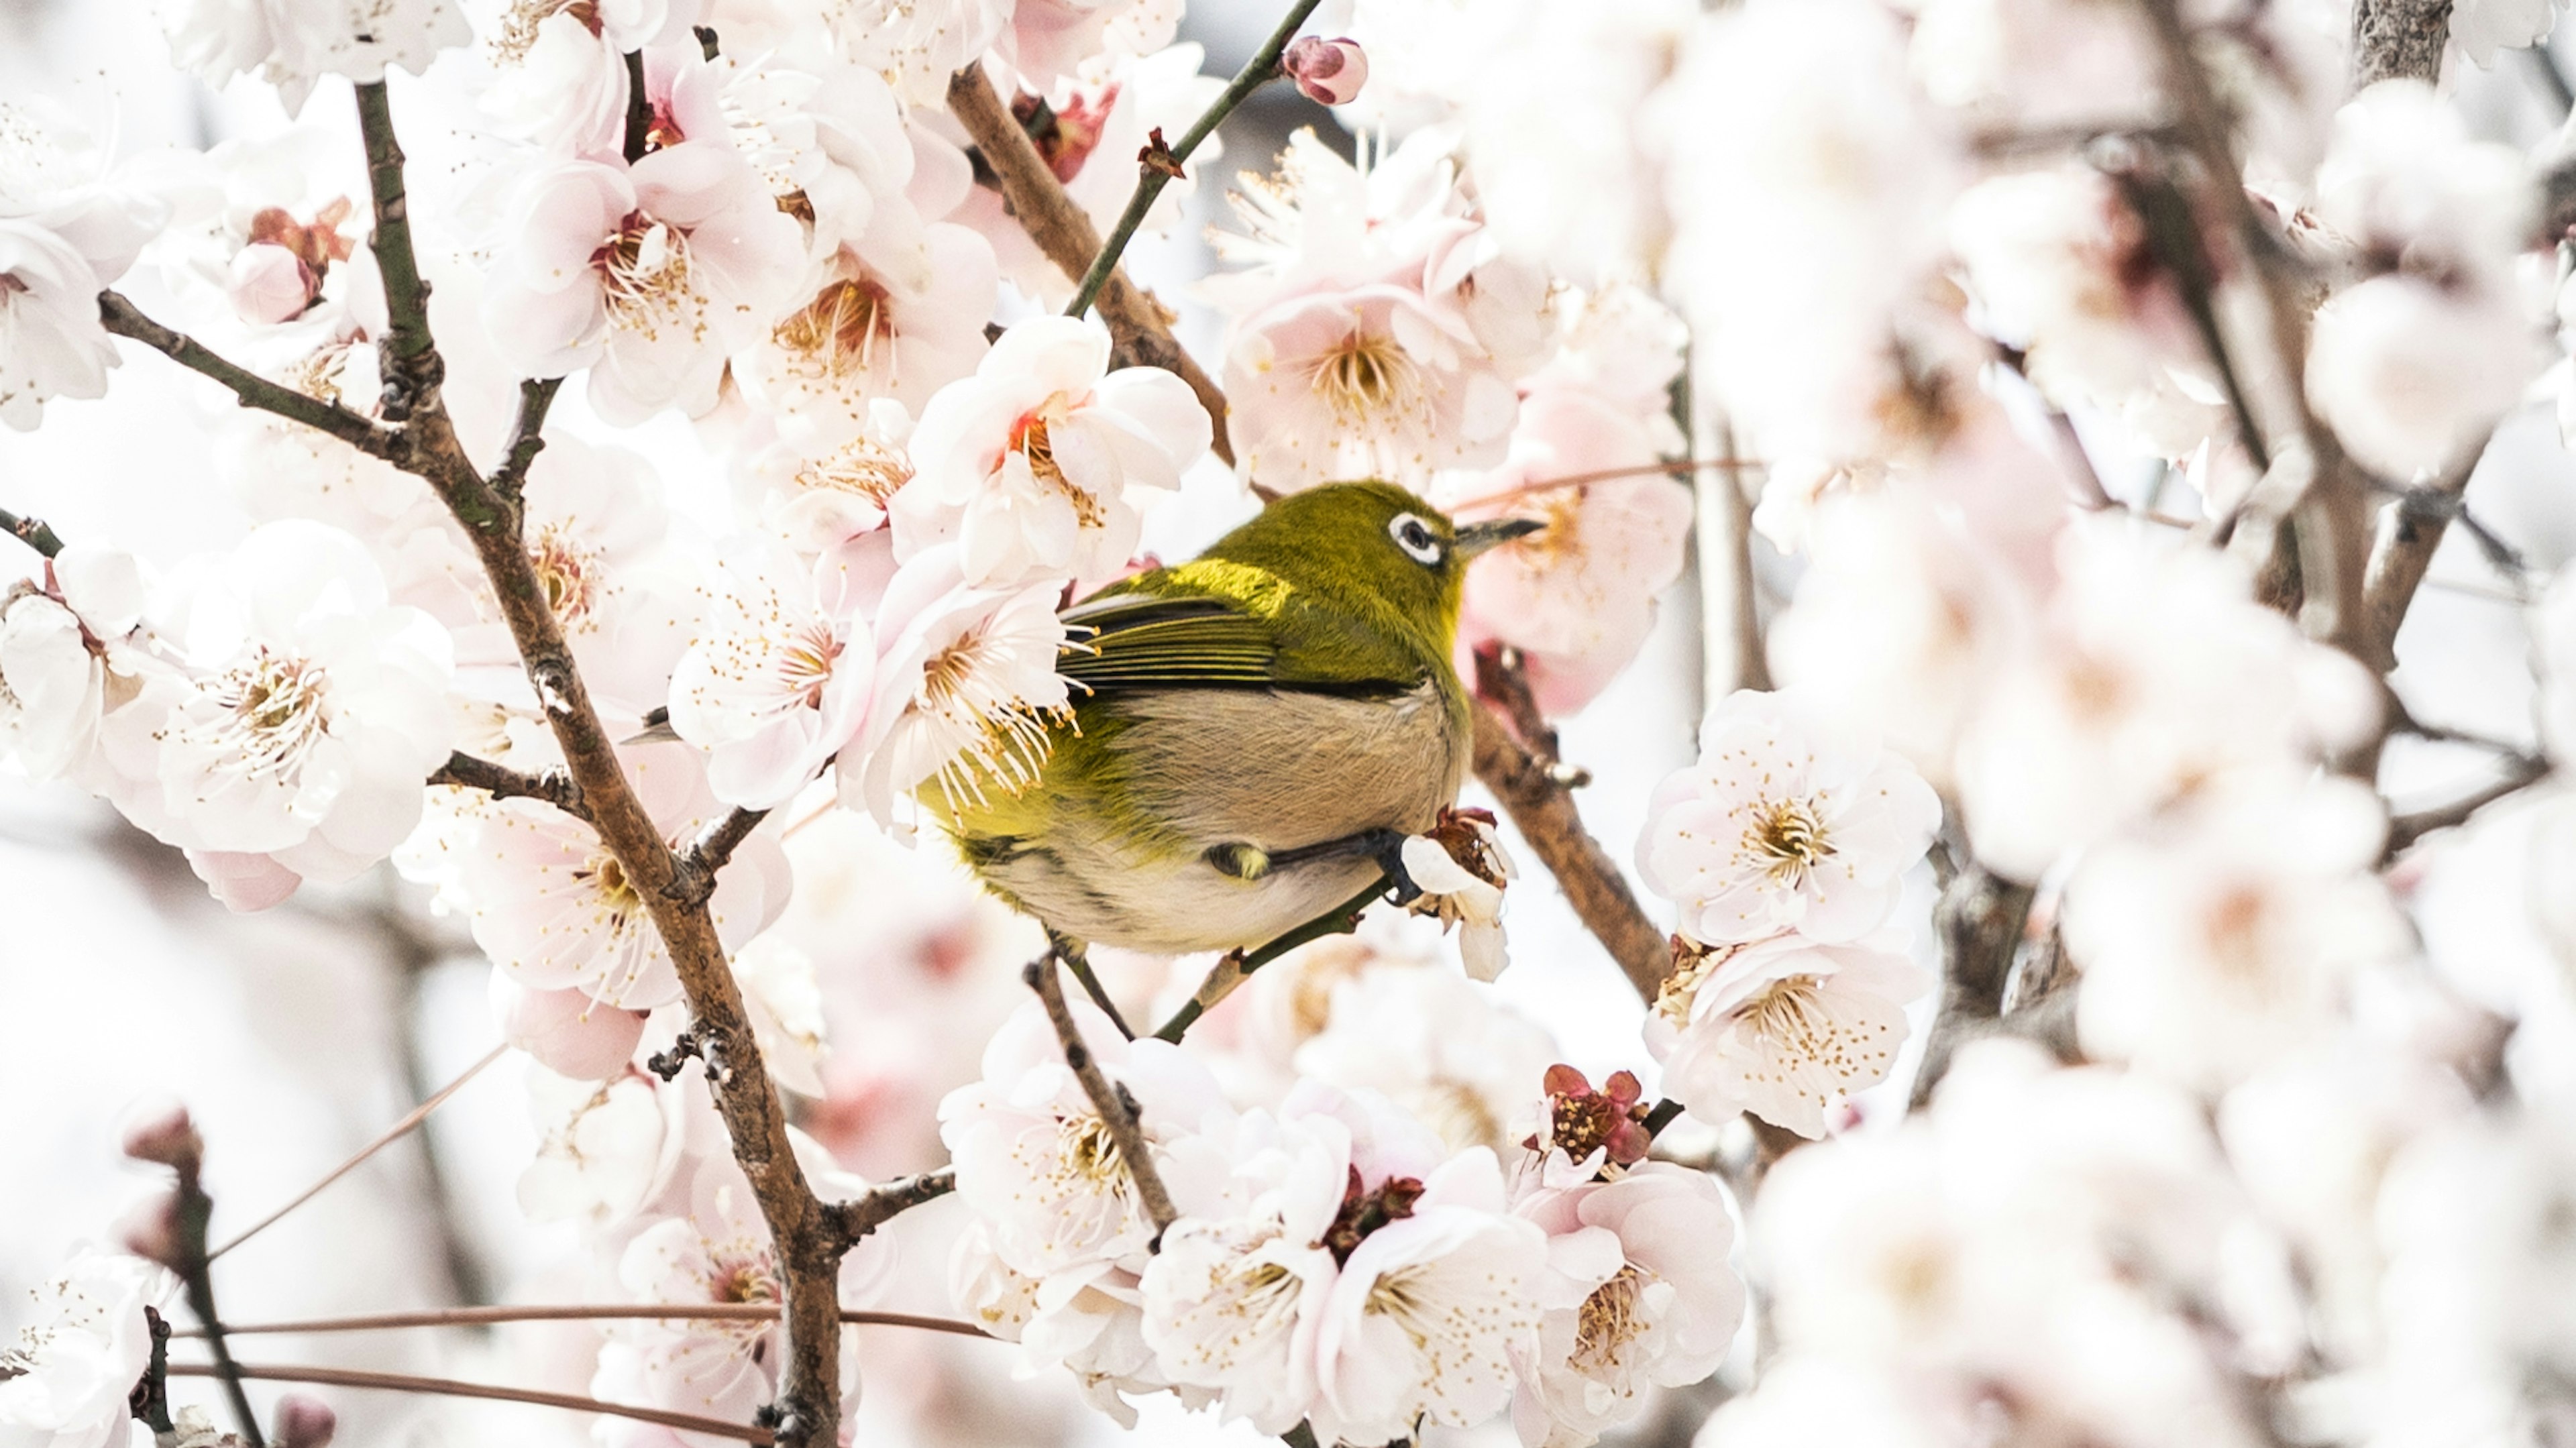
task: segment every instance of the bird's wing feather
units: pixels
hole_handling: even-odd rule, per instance
[[[1089,600],[1062,613],[1072,635],[1059,656],[1058,673],[1094,693],[1140,688],[1274,688],[1343,694],[1400,691],[1416,681],[1401,679],[1302,679],[1282,656],[1275,627],[1224,599],[1201,596],[1152,598],[1125,595]]]

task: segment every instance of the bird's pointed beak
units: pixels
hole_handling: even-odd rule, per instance
[[[1494,548],[1541,531],[1547,526],[1543,521],[1523,518],[1507,518],[1466,523],[1456,528],[1453,545],[1455,554],[1461,560],[1471,559]]]

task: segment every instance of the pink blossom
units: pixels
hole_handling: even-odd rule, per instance
[[[1281,68],[1304,95],[1322,105],[1343,105],[1357,98],[1367,79],[1369,70],[1366,57],[1358,43],[1348,39],[1325,40],[1308,35],[1292,42],[1282,54]]]
[[[520,985],[504,972],[495,971],[490,979],[493,1012],[505,1040],[557,1074],[580,1080],[609,1080],[624,1071],[644,1033],[645,1013],[602,1005],[578,989],[532,990]]]

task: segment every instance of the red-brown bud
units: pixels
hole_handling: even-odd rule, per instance
[[[167,1166],[186,1174],[193,1174],[201,1163],[203,1143],[186,1108],[175,1101],[149,1105],[132,1115],[121,1145],[127,1157]]]
[[[290,1393],[280,1397],[276,1409],[272,1439],[277,1448],[327,1448],[336,1430],[336,1414],[329,1406],[312,1397]]]
[[[1345,104],[1357,98],[1368,76],[1368,63],[1360,46],[1353,39],[1304,37],[1292,42],[1282,54],[1281,67],[1305,96],[1329,107]]]

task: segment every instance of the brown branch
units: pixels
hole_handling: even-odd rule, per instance
[[[427,480],[466,529],[593,826],[644,903],[673,961],[709,1067],[707,1075],[734,1149],[773,1237],[786,1298],[776,1440],[792,1448],[836,1442],[839,1422],[839,1262],[847,1245],[797,1161],[782,1100],[762,1060],[740,989],[703,899],[675,889],[685,866],[629,786],[612,739],[600,721],[518,529],[518,509],[477,474],[456,436],[438,389],[443,371],[428,325],[426,285],[418,274],[408,226],[401,153],[381,84],[356,87],[375,214],[373,246],[384,278],[391,324],[381,350],[386,417],[401,424],[392,460]]]
[[[214,1361],[208,1371],[220,1380],[244,1438],[252,1448],[264,1448],[264,1440],[242,1383],[246,1373],[232,1358],[217,1308],[207,1242],[213,1206],[200,1181],[201,1154],[192,1148],[165,1159],[176,1172],[176,1189],[171,1206],[169,1255],[160,1260],[178,1274],[189,1306]]]
[[[65,545],[45,521],[32,517],[23,517],[0,509],[0,530],[6,532],[48,559],[58,556]]]
[[[2177,131],[2201,170],[2210,205],[2251,266],[2265,304],[2265,339],[2286,418],[2267,451],[2277,460],[2293,438],[2304,446],[2314,470],[2294,516],[2304,600],[2301,622],[2309,634],[2361,657],[2362,595],[2372,505],[2365,482],[2336,439],[2307,409],[2304,392],[2307,310],[2299,265],[2265,222],[2246,191],[2227,112],[2196,55],[2177,0],[2139,0],[2160,53],[2165,92],[2173,99]]]
[[[2354,0],[2351,22],[2351,90],[2356,93],[2381,80],[2403,77],[2433,83],[2438,79],[2448,39],[2453,0]]]
[[[207,1254],[210,1260],[223,1256],[277,1222],[382,1150],[404,1138],[476,1076],[506,1053],[509,1047],[502,1044],[471,1065],[400,1120],[295,1197]]]
[[[1059,957],[1051,950],[1026,966],[1023,979],[1036,991],[1057,1034],[1064,1056],[1118,1149],[1129,1176],[1156,1231],[1154,1247],[1178,1215],[1154,1165],[1131,1096],[1107,1079],[1070,1013],[1058,976]]]
[[[578,788],[566,771],[552,769],[539,773],[529,773],[461,752],[453,752],[449,761],[426,779],[426,784],[464,787],[479,790],[497,799],[524,798],[539,800],[578,818],[589,819]]]
[[[2381,860],[2385,865],[2430,833],[2464,824],[2482,809],[2549,778],[2551,771],[2545,759],[2516,754],[2504,759],[2502,777],[2449,803],[2396,816],[2391,821]]]
[[[2456,503],[2462,497],[2479,455],[2474,454],[2417,490],[2405,492],[2380,515],[2364,575],[2363,593],[2362,662],[2384,675],[2395,667],[2394,642],[2450,523],[2458,513]]]
[[[1922,1062],[1912,1087],[1909,1109],[1918,1109],[1927,1102],[1960,1048],[2001,1019],[2005,985],[2035,897],[2034,888],[2003,879],[1971,859],[1952,875],[1934,909],[1934,923],[1944,958],[1943,996],[1929,1032]]]
[[[233,391],[241,404],[307,425],[377,457],[391,457],[397,445],[396,433],[370,418],[337,403],[311,397],[260,376],[220,356],[188,336],[151,320],[113,290],[100,293],[101,320],[107,331],[142,343]]]
[[[495,493],[514,502],[521,496],[529,469],[545,444],[541,429],[563,379],[559,378],[527,379],[520,384],[520,402],[502,462],[492,475],[491,486]]]
[[[471,1326],[537,1321],[584,1320],[776,1321],[780,1311],[774,1303],[635,1304],[510,1305],[462,1307],[253,1324],[226,1324],[228,1335],[318,1334],[449,1326]],[[894,1326],[989,1339],[985,1331],[965,1321],[900,1313],[850,1310],[840,1313],[844,1324]],[[202,1332],[179,1332],[170,1335],[180,1339],[199,1338]]]
[[[977,63],[954,74],[948,88],[949,106],[999,180],[1007,204],[1040,249],[1070,280],[1082,277],[1103,244],[1087,213],[1074,203]],[[1171,333],[1171,316],[1149,292],[1135,286],[1121,269],[1110,273],[1097,298],[1098,309],[1117,344],[1116,359],[1123,365],[1152,365],[1176,373],[1190,386],[1210,416],[1213,452],[1230,465],[1234,459],[1227,432],[1227,406],[1220,388],[1184,353]]]
[[[1156,1038],[1177,1044],[1193,1024],[1259,969],[1304,945],[1329,935],[1354,933],[1365,910],[1393,889],[1393,881],[1382,872],[1379,878],[1351,899],[1256,949],[1228,952],[1210,969],[1191,998],[1182,1004],[1155,1032]]]
[[[1510,727],[1492,707],[1481,703],[1473,707],[1475,774],[1497,798],[1524,839],[1557,880],[1572,907],[1646,1000],[1655,999],[1670,963],[1667,937],[1648,919],[1615,863],[1585,828],[1568,786],[1559,780],[1549,766],[1513,737]]]
[[[680,869],[672,888],[684,891],[683,898],[698,904],[711,898],[717,876],[736,851],[766,817],[769,811],[736,808],[706,827],[680,855]]]
[[[757,1444],[769,1444],[779,1439],[765,1428],[570,1395],[446,1379],[369,1371],[300,1366],[240,1365],[240,1376],[255,1380],[370,1389],[513,1402],[607,1415]],[[202,1365],[173,1365],[167,1371],[173,1376],[209,1376],[213,1370]]]
[[[846,1246],[858,1242],[894,1216],[955,1191],[955,1170],[944,1168],[882,1183],[854,1201],[824,1203],[824,1211],[833,1234]]]

